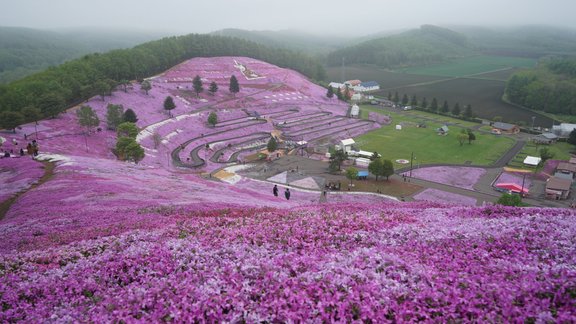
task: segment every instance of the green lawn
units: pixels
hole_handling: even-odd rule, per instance
[[[514,140],[504,137],[500,137],[489,134],[475,133],[477,139],[471,144],[466,143],[461,146],[458,141],[456,136],[463,128],[455,126],[450,126],[450,132],[448,136],[437,136],[435,129],[443,125],[441,123],[427,121],[427,128],[419,128],[415,127],[421,120],[417,114],[406,115],[394,113],[390,113],[392,120],[391,125],[385,126],[354,139],[362,150],[379,152],[386,159],[394,161],[398,159],[410,159],[412,152],[415,156],[418,164],[442,163],[457,164],[464,164],[470,160],[470,164],[487,165],[493,163],[514,144]],[[363,114],[367,114],[367,110],[380,111],[376,108],[362,107]],[[403,129],[399,131],[395,129],[395,125],[404,123]]]
[[[536,60],[528,58],[493,56],[472,56],[474,57],[469,57],[457,59],[444,63],[435,65],[405,68],[400,71],[413,74],[440,76],[459,77],[479,74],[502,69],[515,68],[530,68],[535,66]]]
[[[551,145],[537,145],[533,143],[529,142],[524,147],[509,164],[510,166],[515,167],[524,168],[523,162],[525,157],[529,155],[532,156],[540,156],[539,150],[543,148],[548,148],[555,156],[551,159],[558,160],[569,160],[571,156],[570,155],[570,151],[574,149],[574,146],[565,142],[559,142],[555,144]]]

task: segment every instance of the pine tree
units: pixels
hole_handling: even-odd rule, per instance
[[[445,100],[441,108],[440,107],[440,112],[443,113],[447,113],[449,110],[449,106],[447,101]]]
[[[426,97],[425,97],[422,99],[421,106],[423,109],[427,109],[428,107],[428,103]]]
[[[214,82],[211,82],[210,86],[208,91],[213,95],[218,91],[218,87],[217,83],[213,81]]]
[[[470,104],[466,105],[463,115],[466,118],[472,118],[473,116],[472,108]]]
[[[216,113],[215,112],[211,112],[208,117],[208,121],[207,119],[208,124],[214,127],[217,123],[218,118]]]
[[[235,96],[240,90],[240,87],[237,79],[233,74],[230,79],[229,91]]]
[[[433,99],[430,106],[430,111],[435,112],[437,112],[438,108],[438,103],[436,98],[433,98]]]
[[[171,96],[167,96],[165,99],[164,103],[163,105],[165,110],[168,111],[170,117],[172,117],[171,109],[172,110],[176,108],[176,106]]]
[[[277,142],[275,137],[273,135],[268,142],[267,145],[267,149],[269,153],[276,151],[277,147]]]
[[[129,108],[124,112],[123,117],[123,122],[128,122],[135,123],[139,120],[138,119],[135,113],[132,109]]]
[[[402,98],[402,105],[407,105],[409,101],[407,94],[404,94]]]
[[[456,103],[453,108],[451,112],[453,116],[459,116],[461,112],[460,106],[459,103]]]
[[[203,84],[201,79],[199,75],[196,75],[193,80],[192,82],[193,84],[193,88],[196,93],[197,97],[199,97],[199,95],[202,91],[203,93]]]
[[[576,145],[576,129],[574,129],[570,132],[568,140],[567,141],[569,144]]]

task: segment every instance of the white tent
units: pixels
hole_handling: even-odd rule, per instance
[[[536,166],[540,163],[541,159],[540,157],[528,156],[527,156],[524,161],[523,163],[527,165]]]
[[[402,130],[402,125],[396,125],[395,128],[397,130]]]

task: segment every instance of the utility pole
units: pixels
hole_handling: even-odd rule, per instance
[[[412,176],[413,161],[415,158],[414,159],[414,154],[412,151],[411,156],[410,165],[409,178],[413,177]]]

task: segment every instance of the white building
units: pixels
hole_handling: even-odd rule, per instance
[[[363,82],[358,85],[354,86],[353,89],[358,92],[364,92],[375,91],[380,89],[380,85],[375,81],[366,81],[368,82]]]
[[[356,143],[355,142],[352,138],[347,139],[341,140],[341,148],[344,152],[348,152],[352,150],[352,146]]]
[[[345,85],[341,83],[334,82],[330,82],[329,85],[329,87],[332,87],[335,91],[339,88],[340,89],[344,89],[345,87]]]
[[[552,128],[552,132],[559,137],[566,138],[568,138],[571,132],[575,129],[576,129],[576,124],[561,123],[560,125],[553,125]]]

